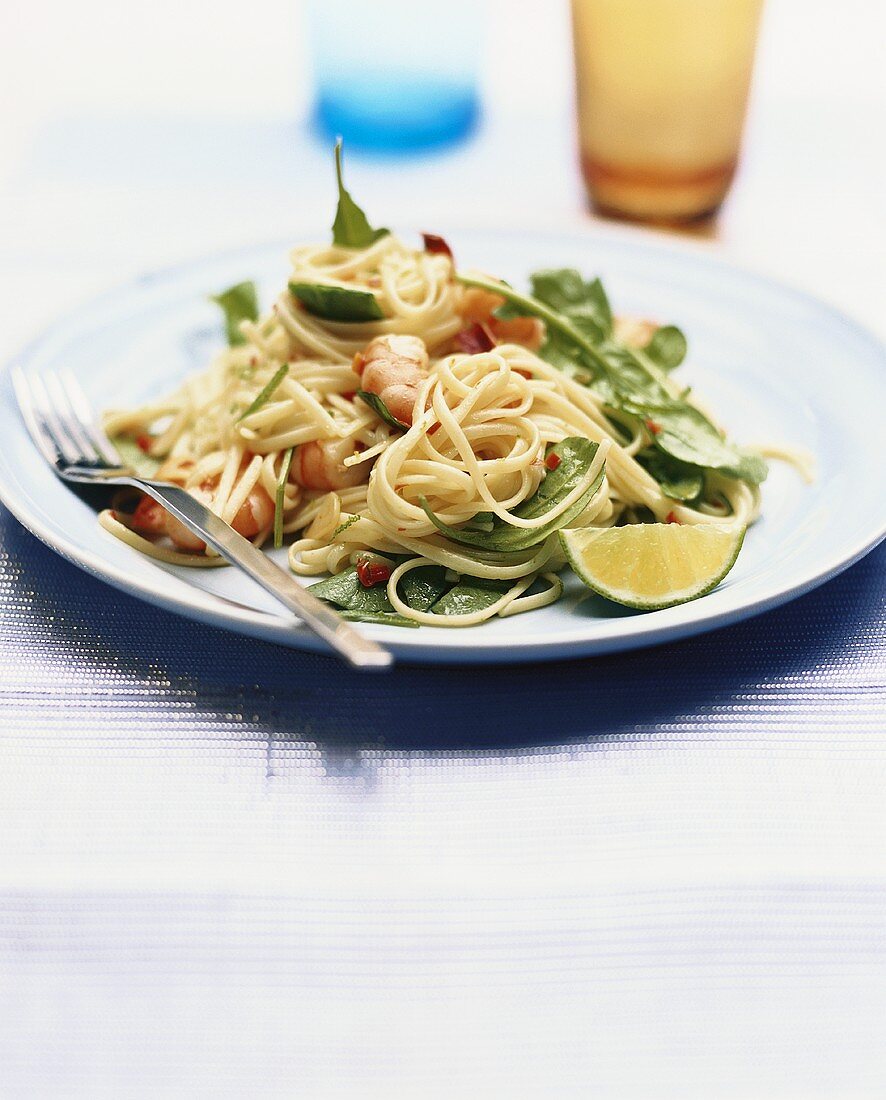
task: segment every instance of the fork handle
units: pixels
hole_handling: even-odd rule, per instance
[[[178,486],[131,476],[127,481],[148,494],[226,559],[246,572],[264,589],[297,615],[353,666],[363,669],[385,669],[393,664],[393,656],[389,651],[364,636],[328,605],[313,595],[265,554],[186,491]]]

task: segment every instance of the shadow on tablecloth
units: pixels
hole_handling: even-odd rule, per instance
[[[724,712],[760,685],[783,683],[860,658],[867,641],[883,630],[886,547],[881,547],[840,577],[792,603],[756,618],[691,639],[625,654],[535,665],[476,667],[470,669],[399,667],[390,675],[374,677],[353,672],[334,659],[281,647],[192,622],[118,592],[65,561],[31,535],[6,512],[0,510],[0,629],[5,636],[6,655],[35,643],[55,656],[61,673],[75,666],[94,685],[113,675],[192,699],[202,716],[225,722],[247,714],[251,732],[261,729],[276,748],[310,742],[327,751],[330,764],[368,746],[427,752],[478,749],[509,750],[639,736],[645,728],[658,731],[693,714]]]

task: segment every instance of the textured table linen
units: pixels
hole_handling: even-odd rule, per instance
[[[886,551],[882,547],[839,578],[782,609],[702,638],[615,657],[518,668],[399,668],[389,677],[354,674],[334,661],[211,630],[140,603],[82,573],[38,542],[4,511],[0,519],[0,1096],[880,1097],[886,1094],[886,718]]]

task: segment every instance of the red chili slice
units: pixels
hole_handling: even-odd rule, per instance
[[[666,523],[670,524],[675,523],[673,524],[681,525],[681,521],[676,515],[674,511],[670,511],[666,517]]]
[[[357,564],[357,574],[362,587],[370,588],[381,583],[387,582],[391,574],[391,567],[368,558],[362,558]]]
[[[452,250],[444,238],[436,234],[422,233],[424,245],[424,250],[429,253],[445,254],[454,260]]]
[[[140,434],[134,439],[141,452],[148,453],[153,441],[151,436],[147,434]]]
[[[545,459],[545,467],[550,471],[556,470],[561,463],[561,457],[552,451]]]
[[[476,322],[456,334],[454,341],[458,349],[467,354],[477,354],[488,351],[496,346],[496,341],[487,325]]]

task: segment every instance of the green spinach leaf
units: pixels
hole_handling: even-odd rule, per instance
[[[524,550],[541,543],[555,531],[568,526],[588,505],[601,486],[604,474],[602,469],[591,484],[571,506],[547,523],[529,529],[512,526],[497,518],[491,530],[478,530],[467,527],[457,528],[446,524],[433,513],[423,497],[420,502],[426,513],[437,529],[453,542],[497,552],[514,552]],[[524,519],[539,519],[555,509],[576,487],[588,473],[598,448],[598,443],[579,437],[569,437],[556,444],[550,452],[560,459],[559,465],[549,472],[533,496],[514,509],[514,515]]]
[[[727,476],[758,484],[765,480],[768,470],[766,462],[758,455],[744,451],[729,443],[698,409],[676,400],[666,401],[625,400],[621,409],[645,421],[651,421],[655,428],[653,439],[655,447],[681,462],[717,470]]]
[[[549,330],[538,353],[540,357],[563,373],[581,384],[586,385],[599,381],[605,381],[605,376],[598,363],[588,362],[583,352],[572,340],[557,331]]]
[[[346,570],[309,587],[313,594],[345,610],[372,613],[393,613],[394,610],[388,599],[386,585],[382,583],[367,588],[359,581],[357,566],[350,566]]]
[[[667,392],[655,376],[656,367],[652,364],[645,365],[637,355],[621,345],[600,340],[601,329],[581,310],[577,317],[559,311],[536,298],[482,275],[457,273],[457,277],[463,284],[480,288],[504,297],[518,314],[536,316],[544,321],[547,329],[547,340],[540,353],[549,363],[576,376],[581,372],[590,375],[589,384],[609,402],[616,404],[621,393],[651,395]],[[571,276],[578,273],[568,272],[569,278],[556,284],[561,291],[559,300],[578,291]],[[593,309],[593,284],[583,284],[589,311]],[[549,286],[547,293],[554,293]]]
[[[335,161],[338,190],[338,204],[332,228],[333,243],[340,246],[358,249],[365,248],[390,232],[387,228],[374,229],[370,225],[364,212],[354,201],[344,186],[342,166],[342,142],[340,138],[335,144]]]
[[[539,301],[570,318],[576,326],[597,342],[610,335],[612,328],[612,313],[609,301],[600,279],[596,278],[586,283],[576,269],[549,269],[536,272],[531,277],[532,294]]]
[[[684,502],[695,500],[702,492],[704,485],[704,474],[702,469],[683,462],[660,450],[651,447],[637,455],[637,460],[659,484],[667,497]]]
[[[303,303],[308,312],[323,319],[335,321],[356,323],[382,319],[383,313],[377,299],[371,292],[330,285],[298,282],[290,282],[289,287],[293,296]]]
[[[418,628],[419,623],[395,612],[369,612],[353,610],[341,610],[340,617],[349,621],[413,628]]]
[[[342,572],[309,587],[313,594],[337,606],[340,610],[343,618],[354,621],[413,627],[419,624],[395,612],[388,598],[386,584],[378,584],[366,589],[360,582],[356,566],[351,566]],[[405,602],[419,610],[427,610],[436,599],[452,585],[443,579],[443,588],[438,582],[438,569],[441,581],[445,572],[441,567],[420,567],[405,576],[400,588]],[[405,594],[411,593],[412,599]]]
[[[458,273],[456,277],[465,285],[478,287],[503,296],[515,313],[537,316],[545,322],[549,337],[539,353],[551,364],[578,378],[586,371],[590,376],[589,384],[612,408],[642,419],[652,419],[660,427],[653,441],[657,449],[686,464],[718,470],[726,475],[757,484],[766,478],[768,467],[761,457],[730,444],[699,410],[685,402],[686,394],[673,398],[664,384],[662,372],[681,355],[686,342],[673,326],[667,326],[658,344],[651,340],[652,356],[645,349],[633,350],[609,340],[598,342],[569,315],[540,300],[483,275]],[[552,301],[568,303],[579,296],[578,274],[570,271],[542,287]]]
[[[600,350],[606,361],[608,369],[605,379],[607,389],[614,394],[614,406],[620,407],[624,398],[637,397],[665,400],[670,398],[669,391],[642,360],[636,352],[625,346],[607,342],[601,346]],[[600,391],[603,396],[607,396],[607,391]]]
[[[239,327],[240,322],[244,320],[256,321],[258,317],[258,307],[256,285],[250,280],[235,285],[209,298],[219,306],[224,314],[227,338],[230,346],[242,345],[246,341]]]
[[[406,572],[398,586],[399,593],[404,602],[411,608],[418,611],[429,611],[440,598],[454,586],[454,582],[447,579],[445,567],[435,566],[421,566]]]
[[[669,372],[673,370],[681,364],[685,358],[687,351],[687,343],[685,335],[677,326],[667,325],[658,328],[649,342],[642,350],[646,357],[662,370]]]
[[[495,581],[468,577],[464,577],[430,608],[432,613],[446,616],[471,614],[488,608],[512,587],[514,581]]]

